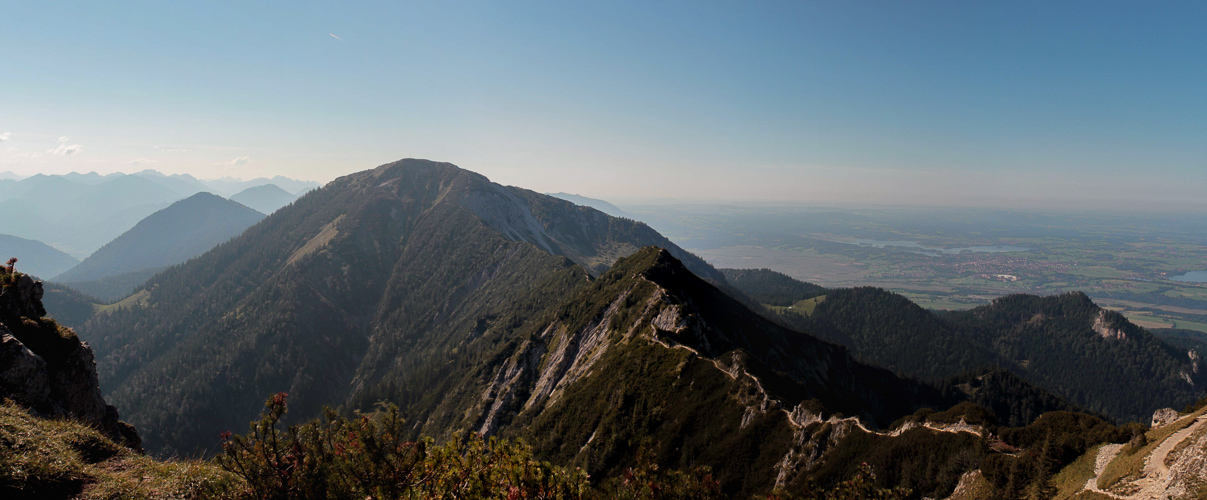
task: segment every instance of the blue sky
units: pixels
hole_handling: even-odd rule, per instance
[[[282,175],[322,181],[408,156],[453,162],[504,183],[624,201],[652,199],[1122,208],[1207,208],[1207,3],[1018,2],[727,2],[424,2],[420,3],[250,2],[0,2],[0,139],[0,169],[23,174],[153,169],[202,177]]]

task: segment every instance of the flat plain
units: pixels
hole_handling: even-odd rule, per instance
[[[1103,306],[1118,310],[1141,326],[1154,329],[1173,328],[1207,332],[1207,283],[1174,279],[1192,271],[1207,271],[1207,219],[1180,214],[1121,214],[1041,213],[929,209],[833,209],[800,207],[668,206],[625,207],[628,211],[719,268],[769,268],[805,281],[829,287],[875,286],[901,293],[923,307],[943,310],[972,308],[1006,294],[1023,293],[1046,295],[1082,290]]]

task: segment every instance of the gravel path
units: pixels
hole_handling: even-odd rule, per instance
[[[1127,497],[1123,497],[1106,491],[1100,490],[1097,485],[1099,478],[1107,466],[1118,454],[1124,445],[1122,444],[1109,444],[1101,447],[1096,458],[1093,478],[1089,479],[1083,489],[1118,499],[1127,500]]]
[[[1164,498],[1173,479],[1165,462],[1171,451],[1179,444],[1207,424],[1207,414],[1198,417],[1194,423],[1166,438],[1149,456],[1144,467],[1142,477],[1132,483],[1140,488],[1130,495],[1124,496],[1099,489],[1097,485],[1099,478],[1109,463],[1117,456],[1123,445],[1114,444],[1101,447],[1095,461],[1095,477],[1086,482],[1084,489],[1113,498],[1121,500],[1144,500]]]
[[[1162,476],[1168,475],[1169,469],[1165,463],[1169,454],[1176,446],[1189,437],[1207,423],[1207,414],[1197,418],[1195,422],[1189,426],[1173,434],[1158,446],[1153,452],[1146,463],[1144,470],[1144,475],[1149,477]]]

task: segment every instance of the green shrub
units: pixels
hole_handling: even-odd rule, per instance
[[[778,492],[768,496],[768,500],[903,500],[913,497],[913,492],[909,489],[901,487],[883,488],[876,485],[876,476],[872,467],[866,463],[862,463],[854,476],[838,484],[833,488],[826,490],[819,490],[807,491],[800,495]]]
[[[1188,405],[1185,408],[1181,413],[1185,414],[1190,413],[1196,412],[1206,406],[1207,406],[1207,396],[1204,396],[1195,402]]]
[[[396,407],[389,406],[373,415],[363,415],[358,419],[344,418],[329,410],[323,419],[282,430],[277,427],[286,410],[286,396],[282,393],[268,399],[262,419],[253,423],[248,435],[227,437],[218,464],[247,481],[250,496],[259,499],[281,499],[371,498],[378,499],[425,498],[580,499],[591,493],[585,472],[568,470],[535,460],[527,446],[496,439],[484,439],[475,435],[455,439],[439,447],[430,440],[406,441],[408,430]]]

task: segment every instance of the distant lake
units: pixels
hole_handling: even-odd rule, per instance
[[[1179,276],[1171,277],[1171,280],[1186,282],[1207,283],[1207,271],[1192,271]]]
[[[926,247],[913,241],[897,240],[888,240],[857,239],[852,243],[859,246],[879,248],[896,247],[915,249],[916,253],[932,256],[938,256],[944,254],[952,255],[959,254],[966,251],[976,253],[1022,252],[1031,250],[1030,248],[1004,245],[988,246],[973,246],[953,248]]]

